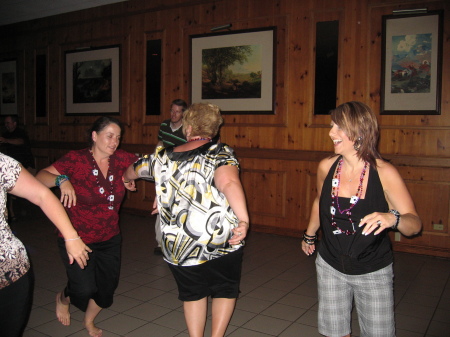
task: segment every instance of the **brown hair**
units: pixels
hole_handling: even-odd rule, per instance
[[[354,141],[354,146],[357,151],[357,155],[359,159],[369,162],[372,167],[376,168],[376,159],[381,159],[381,156],[377,149],[377,147],[379,136],[379,132],[377,119],[371,108],[363,103],[356,101],[352,101],[340,105],[335,109],[331,111],[331,120],[343,130],[351,141]]]
[[[102,131],[109,125],[112,124],[116,124],[120,129],[122,135],[123,131],[123,126],[121,122],[117,119],[113,117],[105,116],[98,118],[87,132],[88,142],[89,149],[93,146],[94,142],[92,139],[92,132],[94,132],[98,133]]]
[[[188,125],[192,127],[191,137],[200,136],[208,137],[212,138],[216,136],[218,132],[220,127],[223,123],[223,119],[220,113],[220,108],[216,105],[211,104],[207,103],[194,103],[184,112],[183,117],[183,133],[186,134],[186,129]]]

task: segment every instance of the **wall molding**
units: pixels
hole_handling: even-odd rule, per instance
[[[238,158],[254,158],[272,160],[302,161],[313,162],[318,162],[324,158],[333,154],[332,152],[295,150],[265,149],[257,148],[234,148]],[[440,157],[434,157],[422,156],[422,157],[388,154],[382,156],[396,166],[429,167],[450,168],[450,158]],[[33,148],[46,149],[64,149],[71,150],[80,149],[86,147],[86,143],[80,142],[39,141],[35,141],[32,145]],[[157,144],[130,144],[122,143],[121,149],[134,153],[147,153],[149,149],[153,149]]]

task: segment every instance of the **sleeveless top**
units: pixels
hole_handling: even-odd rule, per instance
[[[351,211],[351,218],[355,225],[356,233],[352,235],[338,234],[335,227],[331,225],[331,214],[330,209],[332,201],[331,195],[332,187],[332,181],[338,162],[341,157],[339,156],[328,173],[323,185],[319,204],[320,222],[323,234],[319,249],[319,254],[327,263],[340,272],[350,275],[360,275],[376,271],[385,267],[392,263],[393,259],[393,255],[390,240],[386,229],[379,234],[374,236],[373,232],[366,236],[361,234],[365,226],[358,227],[360,220],[366,215],[375,212],[388,212],[389,207],[385,197],[382,185],[377,171],[370,166],[366,193],[364,199],[360,199]],[[337,208],[334,219],[338,227],[344,230],[353,230],[352,226],[346,213],[341,214]],[[350,198],[343,197],[339,197],[339,203],[341,211],[350,207]]]

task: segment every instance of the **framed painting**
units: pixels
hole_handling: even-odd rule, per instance
[[[120,114],[120,66],[119,61],[120,50],[119,46],[109,46],[111,47],[93,48],[86,50],[79,50],[69,51],[65,53],[66,67],[66,115],[93,114]]]
[[[382,78],[381,87],[381,114],[436,115],[440,114],[442,59],[442,38],[443,16],[442,11],[431,11],[423,14],[383,16]]]
[[[0,115],[17,115],[17,64],[16,60],[9,60],[0,62],[0,83],[1,87],[0,96]]]
[[[206,102],[218,105],[224,114],[274,114],[275,47],[275,26],[262,29],[244,30],[204,35],[191,35],[191,103]]]

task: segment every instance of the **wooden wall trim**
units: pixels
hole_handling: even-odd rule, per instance
[[[274,160],[302,161],[313,162],[318,162],[327,156],[332,155],[332,152],[314,151],[265,149],[257,148],[234,148],[238,158],[252,158]],[[450,158],[436,157],[421,157],[398,155],[384,155],[383,157],[396,166],[427,167],[446,168],[450,168]],[[32,145],[33,148],[63,149],[72,150],[80,149],[86,147],[86,143],[80,142],[68,142],[46,141],[35,141]],[[134,153],[148,153],[149,149],[153,149],[157,144],[126,144],[121,144],[121,149]]]

